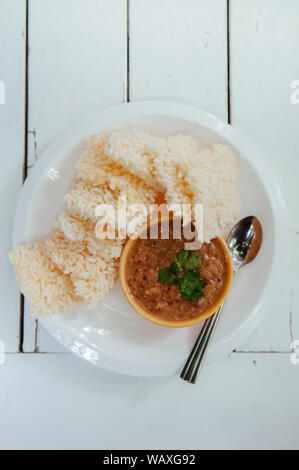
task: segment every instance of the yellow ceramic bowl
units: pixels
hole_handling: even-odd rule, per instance
[[[129,289],[126,278],[126,264],[131,250],[134,249],[134,245],[137,239],[129,239],[123,249],[120,260],[119,273],[121,285],[123,291],[128,301],[138,314],[151,322],[162,326],[175,328],[191,326],[201,322],[211,316],[220,306],[224,301],[228,294],[231,285],[233,274],[233,269],[232,260],[229,251],[225,242],[222,238],[218,238],[219,241],[227,258],[228,266],[228,271],[225,284],[221,294],[211,306],[197,316],[191,319],[179,321],[165,320],[145,310],[143,306],[136,301]]]

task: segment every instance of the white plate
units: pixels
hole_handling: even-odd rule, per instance
[[[117,106],[103,110],[87,121],[75,124],[49,146],[34,167],[24,185],[16,212],[13,236],[13,247],[42,238],[51,232],[54,217],[63,210],[63,195],[68,191],[74,172],[74,166],[84,148],[85,138],[92,133],[119,127],[133,127],[145,130],[160,136],[178,133],[188,133],[195,137],[203,148],[215,143],[227,143],[233,146],[238,156],[239,180],[240,217],[253,214],[257,215],[262,223],[264,231],[264,241],[260,255],[252,264],[241,270],[235,278],[218,327],[209,351],[209,360],[219,359],[231,351],[242,338],[251,333],[260,316],[260,306],[273,263],[278,227],[274,218],[281,209],[282,203],[278,184],[255,148],[235,129],[222,123],[216,118],[197,109],[178,104],[161,102],[136,102]],[[172,374],[178,371],[188,354],[201,326],[180,329],[170,329],[154,325],[139,317],[126,301],[117,282],[111,293],[91,311],[81,307],[66,314],[58,314],[48,319],[41,319],[41,323],[65,347],[98,366],[118,373],[143,376],[155,376]]]

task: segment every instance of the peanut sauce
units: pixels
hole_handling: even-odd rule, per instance
[[[154,315],[165,320],[178,321],[191,319],[199,315],[215,302],[220,295],[224,286],[228,269],[226,255],[218,239],[214,239],[209,243],[205,243],[197,251],[202,260],[199,270],[202,279],[206,279],[207,283],[203,290],[205,295],[196,302],[182,299],[177,285],[163,285],[158,278],[160,269],[167,269],[179,251],[184,249],[185,239],[174,239],[172,230],[170,226],[170,239],[161,239],[159,233],[159,239],[137,239],[128,257],[126,268],[126,278],[131,293],[135,299],[145,310]]]

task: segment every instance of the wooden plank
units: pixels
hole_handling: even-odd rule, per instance
[[[226,0],[214,0],[210,2],[203,0],[162,0],[130,0],[130,94],[131,100],[154,99],[177,101],[197,106],[212,113],[225,120],[227,116],[227,57]]]
[[[29,104],[28,165],[33,165],[45,147],[70,123],[92,114],[101,108],[123,102],[126,97],[126,2],[122,0],[88,0],[83,2],[79,0],[65,0],[54,2],[50,0],[30,0],[29,11]],[[26,313],[25,324],[25,338],[24,347],[27,352],[39,347],[39,351],[60,350],[59,344],[55,349],[55,344],[45,331],[41,330],[40,336],[36,338],[35,322],[30,320]]]
[[[279,181],[286,204],[286,212],[292,222],[292,231],[299,230],[297,200],[298,202],[298,185],[297,178],[299,166],[298,158],[299,148],[298,124],[299,120],[299,105],[293,105],[290,99],[292,82],[299,77],[299,63],[297,59],[299,47],[298,25],[299,5],[298,0],[253,0],[249,2],[242,2],[238,0],[231,0],[230,5],[231,16],[230,21],[231,106],[232,124],[241,128],[263,152],[266,161]],[[277,248],[281,253],[281,265],[271,280],[272,295],[267,298],[263,305],[265,317],[259,328],[250,339],[238,347],[247,350],[288,350],[290,346],[290,316],[291,294],[290,261],[284,255],[283,247],[288,246],[292,237],[289,235],[277,242]],[[285,224],[285,220],[278,220],[281,225]]]
[[[2,0],[1,4],[0,25],[0,78],[2,85],[2,97],[0,107],[0,141],[1,161],[0,184],[0,214],[1,220],[0,243],[0,296],[1,300],[0,319],[0,340],[4,342],[7,351],[18,351],[19,339],[20,294],[15,282],[13,271],[8,259],[8,252],[11,248],[11,235],[12,225],[15,208],[22,184],[24,149],[24,96],[25,82],[24,78],[25,64],[25,45],[24,41],[25,21],[25,0],[17,0],[13,2],[7,0]]]
[[[0,447],[7,449],[108,449],[252,449],[298,449],[298,366],[291,365],[289,355],[283,354],[246,355],[235,354],[219,363],[204,367],[196,386],[185,383],[176,376],[156,379],[135,378],[113,374],[90,367],[72,355],[50,354],[25,354],[19,357],[9,355],[5,366],[0,366],[0,412],[1,418]]]

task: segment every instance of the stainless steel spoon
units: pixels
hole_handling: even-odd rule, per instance
[[[227,239],[227,244],[232,258],[234,274],[240,267],[252,261],[258,253],[262,243],[262,227],[260,221],[254,216],[250,216],[241,220],[234,226]],[[222,310],[223,304],[217,312],[206,320],[202,328],[180,376],[184,380],[190,383],[195,383],[207,351],[211,339]]]

